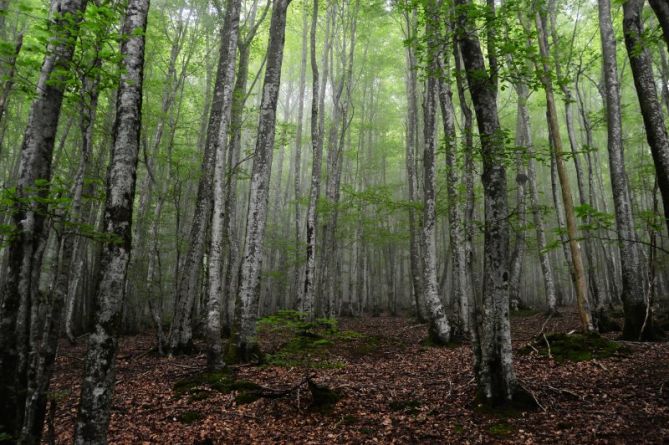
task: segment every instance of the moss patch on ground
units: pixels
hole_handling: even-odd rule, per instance
[[[249,403],[258,399],[262,388],[260,385],[249,381],[236,379],[230,372],[207,372],[191,376],[176,382],[173,388],[177,396],[189,395],[192,400],[202,400],[207,398],[212,391],[228,394],[235,392],[237,403]]]
[[[520,352],[527,353],[536,350],[543,356],[551,356],[556,362],[560,363],[568,361],[577,362],[608,358],[618,354],[626,352],[626,348],[622,345],[616,342],[610,340],[596,333],[575,333],[569,334],[559,333],[536,337],[531,344],[523,348]]]

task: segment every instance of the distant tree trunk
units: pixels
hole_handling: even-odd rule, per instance
[[[509,236],[506,176],[504,165],[504,138],[499,125],[496,100],[496,81],[487,73],[479,40],[469,13],[473,3],[469,0],[457,0],[457,33],[470,91],[475,109],[480,137],[483,162],[482,178],[485,200],[484,279],[482,307],[476,309],[477,323],[472,329],[476,379],[480,398],[488,404],[493,405],[510,403],[519,390],[513,368],[509,317],[508,282],[509,278],[508,261]]]
[[[313,319],[315,314],[315,286],[317,226],[317,205],[320,193],[320,184],[322,165],[322,153],[323,149],[322,138],[322,126],[319,119],[320,105],[320,90],[318,65],[316,55],[316,39],[318,19],[318,0],[313,0],[312,20],[310,34],[310,53],[312,76],[311,134],[313,155],[309,203],[306,224],[306,262],[304,288],[302,304],[300,309],[305,313],[309,319]]]
[[[408,199],[413,203],[418,202],[417,189],[416,166],[415,156],[417,151],[418,133],[418,94],[417,65],[415,50],[411,45],[407,45],[406,51],[407,69],[407,74],[406,78],[408,98],[406,144],[406,164],[408,187]],[[417,227],[421,226],[417,218],[416,211],[412,205],[409,209],[410,259],[410,267],[412,279],[412,286],[416,309],[416,314],[418,321],[423,322],[427,320],[426,310],[423,295],[420,238]],[[410,41],[414,38],[417,32],[416,8],[414,8],[411,16],[405,12],[406,33],[405,37]]]
[[[240,358],[245,361],[250,359],[258,353],[256,330],[257,307],[259,296],[263,242],[267,213],[272,157],[274,147],[276,114],[283,58],[287,9],[291,0],[274,0],[269,33],[269,42],[267,52],[267,61],[258,126],[256,145],[251,176],[246,236],[240,272],[239,300],[241,304],[239,326],[234,343]]]
[[[109,421],[115,378],[115,362],[127,271],[131,250],[132,218],[140,137],[145,34],[149,4],[149,0],[129,0],[122,29],[123,38],[121,43],[122,71],[117,96],[111,160],[108,172],[104,224],[104,233],[108,235],[102,254],[97,296],[97,308],[93,333],[90,337],[85,362],[84,379],[82,383],[80,401],[74,436],[74,444],[105,443]]]
[[[423,292],[430,323],[430,336],[434,342],[445,344],[451,340],[451,328],[443,306],[439,297],[436,264],[437,259],[435,227],[436,223],[436,165],[435,161],[437,145],[437,131],[436,120],[438,101],[438,54],[439,46],[437,5],[435,0],[427,0],[426,7],[427,69],[427,76],[423,108],[424,116],[424,137],[425,143],[423,156],[424,179],[422,244]]]
[[[555,284],[553,269],[547,250],[547,244],[543,218],[539,202],[533,144],[531,137],[530,126],[530,120],[527,102],[529,95],[528,87],[521,83],[517,88],[518,96],[519,114],[519,118],[524,128],[525,137],[524,141],[527,152],[528,159],[527,170],[528,174],[527,181],[530,193],[531,210],[536,231],[537,241],[537,246],[544,282],[544,286],[549,313],[555,313],[557,310],[557,304]]]
[[[2,87],[2,91],[0,94],[0,122],[2,122],[6,109],[9,96],[13,87],[16,73],[16,61],[22,48],[23,42],[23,33],[20,33],[17,38],[14,50],[8,61],[5,63],[7,72],[3,72],[4,83]],[[2,152],[2,144],[0,144],[0,155]],[[0,11],[0,18],[5,16]]]
[[[43,236],[47,209],[46,199],[49,195],[55,134],[57,130],[65,86],[63,72],[69,72],[80,21],[86,6],[86,0],[54,0],[48,30],[50,35],[36,90],[36,98],[32,104],[21,150],[16,196],[17,200],[11,212],[16,232],[8,245],[9,257],[0,300],[2,304],[0,311],[0,401],[0,430],[17,435],[21,426],[25,399],[26,373],[28,364],[31,306],[38,304],[38,282],[34,280],[34,274],[39,272],[38,247]]]
[[[207,321],[206,326],[207,348],[207,366],[209,370],[221,370],[224,366],[221,338],[221,318],[223,299],[222,276],[223,256],[225,195],[227,150],[229,146],[228,141],[228,133],[230,126],[231,108],[233,97],[233,82],[235,70],[235,58],[239,33],[239,25],[241,9],[241,0],[229,0],[226,4],[225,21],[226,46],[221,50],[226,52],[220,56],[227,60],[221,80],[223,84],[221,118],[216,136],[217,140],[215,157],[213,207],[208,264],[207,303]]]
[[[219,138],[219,131],[223,114],[225,79],[230,64],[229,45],[229,27],[223,26],[221,30],[220,41],[220,53],[207,132],[196,201],[195,211],[189,237],[188,250],[182,272],[175,299],[174,314],[168,340],[168,348],[171,353],[183,353],[192,351],[192,311],[198,291],[198,285],[207,234],[207,230],[210,226],[213,197],[214,175],[214,169]]]
[[[625,42],[646,132],[647,138],[653,157],[664,209],[665,221],[669,234],[669,139],[660,103],[658,99],[652,66],[652,61],[648,50],[645,46],[642,36],[644,31],[641,16],[644,0],[627,0],[623,5],[624,16],[623,27]]]
[[[577,236],[577,226],[568,175],[563,157],[562,144],[550,73],[550,69],[548,64],[549,56],[548,46],[542,17],[537,11],[535,19],[541,55],[543,59],[543,66],[537,67],[546,94],[547,104],[547,119],[555,156],[556,167],[560,182],[564,206],[569,243],[574,273],[574,282],[582,329],[586,331],[594,330],[587,292],[587,285],[581,252]]]

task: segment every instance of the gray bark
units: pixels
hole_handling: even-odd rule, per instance
[[[25,385],[29,348],[28,344],[31,306],[37,304],[38,282],[33,279],[34,273],[39,271],[39,240],[43,237],[47,206],[41,198],[48,197],[55,137],[59,119],[65,86],[61,77],[63,72],[67,72],[73,56],[75,38],[87,0],[53,0],[49,25],[50,38],[37,85],[36,98],[32,104],[22,146],[16,195],[18,199],[13,212],[13,222],[17,232],[10,242],[8,263],[0,299],[2,306],[0,310],[0,399],[4,401],[0,406],[0,429],[16,434],[21,425],[25,395],[21,390]],[[26,201],[29,205],[18,205],[19,201]]]
[[[251,178],[245,242],[240,274],[239,300],[241,304],[240,312],[241,316],[238,337],[234,341],[241,360],[247,360],[257,353],[256,327],[257,307],[259,296],[263,241],[265,229],[275,134],[276,112],[280,85],[283,56],[287,10],[290,0],[274,0],[269,35],[268,53],[258,127]]]
[[[653,157],[664,209],[665,221],[669,233],[669,140],[660,103],[658,99],[650,54],[643,41],[642,37],[644,33],[641,15],[645,0],[628,0],[623,5],[624,16],[623,21],[623,27],[625,42],[646,132],[647,138]]]
[[[509,278],[508,261],[509,234],[506,177],[504,162],[504,140],[499,123],[497,110],[495,81],[487,73],[478,37],[474,29],[474,24],[467,14],[472,4],[469,0],[457,0],[458,12],[457,18],[459,42],[468,82],[476,114],[481,143],[483,162],[482,180],[484,189],[485,212],[484,263],[484,279],[482,307],[477,308],[477,324],[472,329],[475,360],[475,370],[479,395],[486,403],[494,405],[511,401],[518,390],[512,362],[511,337],[510,332],[508,282]]]
[[[149,5],[149,0],[129,0],[122,29],[123,40],[121,44],[122,70],[117,96],[111,159],[107,177],[107,188],[103,231],[108,237],[102,252],[94,329],[89,339],[89,345],[85,361],[84,379],[82,383],[80,401],[74,436],[74,444],[105,443],[115,380],[115,360],[128,265],[131,252],[132,218],[140,137],[145,34]]]

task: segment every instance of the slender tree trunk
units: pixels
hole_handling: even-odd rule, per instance
[[[562,143],[559,126],[548,62],[549,58],[549,51],[542,18],[537,11],[535,19],[541,55],[543,59],[543,66],[538,68],[539,74],[546,93],[547,105],[547,117],[549,129],[555,155],[555,162],[560,182],[564,206],[569,244],[574,272],[574,278],[577,302],[583,331],[590,331],[594,330],[587,292],[587,284],[580,247],[577,237],[577,226],[568,175],[563,157]]]
[[[435,161],[437,145],[437,133],[436,118],[438,102],[438,50],[439,46],[437,5],[435,0],[428,0],[426,5],[427,75],[425,97],[423,106],[424,118],[424,137],[425,143],[423,155],[424,181],[424,189],[423,200],[424,206],[422,239],[423,275],[423,291],[430,323],[430,336],[433,341],[445,344],[451,340],[451,328],[444,309],[439,297],[436,264],[437,259],[435,230],[436,220],[436,165]]]
[[[609,165],[618,233],[622,275],[622,298],[625,315],[625,323],[623,331],[623,337],[630,340],[637,340],[643,337],[649,338],[652,334],[652,315],[649,319],[651,323],[646,323],[646,306],[643,279],[643,274],[639,272],[642,265],[633,218],[631,196],[625,168],[622,129],[622,121],[616,52],[616,42],[611,19],[610,0],[599,0],[599,21],[602,47],[606,93]]]
[[[8,263],[0,299],[2,306],[0,312],[0,401],[0,430],[14,434],[18,433],[22,422],[25,394],[22,390],[26,385],[26,371],[28,362],[29,334],[31,305],[37,304],[38,283],[33,280],[34,272],[40,270],[37,266],[39,241],[43,235],[47,208],[46,199],[49,195],[55,134],[57,130],[65,86],[62,75],[69,70],[79,25],[87,0],[54,0],[48,28],[51,33],[37,86],[36,98],[32,104],[21,150],[15,208],[11,211],[16,232],[10,243]]]
[[[211,217],[213,197],[214,173],[221,123],[224,107],[224,91],[226,86],[225,79],[231,57],[228,52],[230,47],[229,26],[224,25],[221,30],[220,41],[220,53],[207,132],[196,201],[196,206],[189,237],[188,250],[175,300],[174,313],[168,340],[169,349],[171,353],[191,352],[192,348],[192,311],[198,291],[199,276],[201,271],[206,239]]]
[[[257,137],[251,177],[245,243],[240,271],[240,279],[239,300],[241,304],[240,312],[241,316],[239,330],[234,341],[240,358],[245,361],[250,359],[258,353],[256,330],[257,307],[259,296],[263,241],[266,221],[275,133],[276,113],[282,68],[287,10],[291,0],[274,0],[269,35],[268,54],[258,126]]]
[[[230,126],[231,108],[233,97],[233,82],[235,70],[235,58],[239,33],[239,25],[241,9],[241,0],[228,0],[226,5],[225,26],[227,38],[225,50],[225,58],[228,62],[221,79],[223,84],[221,118],[217,134],[214,174],[213,212],[211,222],[211,230],[208,262],[207,305],[207,323],[206,327],[207,345],[207,367],[211,370],[218,370],[224,368],[223,353],[221,338],[221,316],[223,300],[222,276],[223,257],[225,194],[227,150],[229,146],[228,141],[228,133]]]
[[[653,157],[664,209],[665,221],[669,233],[669,139],[660,103],[658,99],[650,54],[642,38],[644,32],[641,16],[644,0],[627,0],[623,5],[624,16],[623,27],[625,42],[646,132],[647,138]]]
[[[667,49],[669,50],[669,3],[665,0],[649,0],[650,5],[654,11],[662,29],[664,39],[668,47]]]
[[[309,203],[306,224],[306,263],[303,298],[301,310],[305,313],[309,319],[313,319],[315,314],[315,297],[314,293],[315,287],[317,224],[317,205],[320,193],[320,184],[322,165],[322,126],[319,119],[320,107],[320,90],[318,65],[316,55],[316,41],[319,0],[313,0],[312,20],[310,34],[310,58],[312,75],[311,133],[313,154]]]
[[[123,68],[117,96],[111,160],[107,178],[107,192],[104,221],[104,233],[109,234],[109,240],[105,242],[102,254],[97,296],[97,308],[93,333],[90,337],[74,437],[75,444],[106,443],[115,378],[115,362],[127,271],[131,250],[132,218],[140,137],[145,34],[149,5],[149,0],[129,0],[123,24],[121,50]]]

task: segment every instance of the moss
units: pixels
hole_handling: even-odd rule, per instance
[[[501,422],[490,425],[489,430],[490,434],[498,438],[502,438],[507,437],[512,434],[514,430],[512,426],[505,422]]]
[[[429,348],[429,347],[436,348],[446,348],[451,349],[459,347],[463,343],[458,340],[452,340],[447,343],[440,342],[436,336],[429,334],[426,338],[421,341],[421,346]]]
[[[358,422],[358,417],[354,415],[349,414],[342,417],[341,422],[344,425],[352,425]]]
[[[177,395],[182,395],[188,393],[193,394],[201,390],[202,387],[214,387],[220,385],[224,382],[233,380],[232,374],[228,371],[223,371],[219,372],[208,372],[196,374],[176,382],[173,387],[174,390]]]
[[[532,344],[533,347],[528,346],[522,349],[520,353],[528,353],[536,348],[542,356],[549,356],[549,349],[546,341],[550,346],[550,354],[556,362],[561,363],[568,361],[576,362],[607,358],[628,351],[625,347],[596,333],[580,333],[568,334],[560,333],[547,335],[545,339],[542,335],[535,338]]]
[[[195,375],[182,380],[178,382],[174,385],[174,389],[177,395],[189,394],[191,400],[204,400],[210,396],[210,391],[215,391],[226,394],[237,392],[236,399],[238,403],[249,403],[256,400],[261,397],[262,387],[254,382],[243,380],[237,380],[229,372],[218,372],[214,373],[204,373]]]
[[[180,414],[179,413],[178,420],[182,423],[187,424],[191,424],[201,419],[202,418],[202,414],[196,411],[186,411]]]
[[[416,414],[421,406],[421,402],[417,400],[413,399],[406,400],[398,400],[390,402],[389,405],[390,409],[394,411],[402,411],[406,412],[410,414]]]
[[[454,432],[459,433],[463,433],[464,431],[464,427],[460,424],[458,424],[456,423],[453,428]]]

